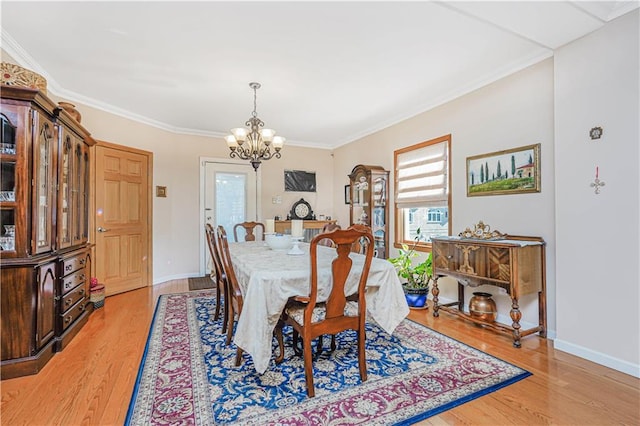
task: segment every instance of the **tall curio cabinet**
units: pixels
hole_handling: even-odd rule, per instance
[[[88,241],[89,171],[89,147],[95,143],[86,130],[69,115],[38,90],[34,89],[1,85],[0,196],[0,265],[1,375],[2,379],[37,373],[56,352],[62,350],[88,319],[89,303],[89,280],[91,268],[91,246]]]
[[[389,250],[388,235],[388,210],[389,172],[380,166],[364,165],[356,165],[349,175],[350,183],[350,224],[364,224],[371,227],[374,236],[375,244],[374,256],[387,259]]]

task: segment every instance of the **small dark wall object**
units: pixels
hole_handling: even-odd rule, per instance
[[[316,192],[316,176],[315,172],[310,172],[295,170],[285,170],[284,174],[285,192]]]
[[[165,186],[156,186],[156,197],[167,197],[167,187]]]
[[[349,204],[351,204],[351,198],[350,193],[351,195],[351,189],[350,185],[345,185],[344,190],[344,203],[348,205]]]
[[[595,127],[591,129],[590,130],[589,135],[592,140],[600,139],[602,136],[603,132],[603,128],[601,127]]]

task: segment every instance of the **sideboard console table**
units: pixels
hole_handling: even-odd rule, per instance
[[[537,332],[542,337],[546,337],[547,326],[546,321],[545,260],[545,241],[538,237],[506,236],[499,240],[489,240],[455,237],[437,237],[432,239],[433,255],[433,316],[438,318],[440,309],[502,333],[513,335],[513,346],[519,348],[523,337]],[[464,289],[467,285],[473,287],[480,285],[490,285],[502,288],[510,295],[512,302],[510,316],[513,322],[511,326],[497,322],[489,322],[472,316],[463,311],[464,297]],[[522,316],[519,306],[519,297],[530,294],[538,292],[539,326],[521,331],[520,321]],[[458,281],[458,301],[446,304],[439,304],[439,296],[438,279],[445,276],[452,277]]]
[[[325,225],[332,223],[336,223],[336,220],[303,220],[304,237],[304,241],[307,242],[311,241],[311,239],[321,232]],[[281,233],[283,234],[291,232],[291,220],[276,220],[274,224],[276,233]]]

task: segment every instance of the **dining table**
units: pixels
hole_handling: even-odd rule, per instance
[[[289,254],[289,250],[273,250],[263,241],[229,243],[230,258],[243,296],[243,307],[238,319],[233,342],[251,356],[256,370],[261,375],[268,369],[273,351],[272,346],[273,332],[289,298],[295,296],[309,294],[311,262],[309,243],[299,243],[302,254]],[[390,335],[408,314],[409,310],[400,281],[392,264],[384,259],[373,257],[365,289],[366,308],[368,312],[367,321],[374,321]],[[332,280],[331,271],[331,262],[338,255],[334,248],[319,245],[317,250],[318,260],[318,301],[325,301],[330,293]],[[345,285],[345,295],[356,293],[359,275],[365,256],[358,253],[350,253],[354,265]]]

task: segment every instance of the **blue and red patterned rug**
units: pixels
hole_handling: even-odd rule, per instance
[[[368,425],[411,424],[502,388],[529,376],[529,372],[459,342],[409,320],[403,321],[391,337],[373,323],[367,325],[367,358],[368,380],[362,384],[359,377],[355,339],[349,332],[341,333],[337,340],[337,349],[332,353],[325,351],[314,363],[315,398],[307,398],[302,358],[294,354],[290,340],[285,340],[285,361],[277,366],[273,360],[265,375],[257,374],[249,356],[245,355],[241,366],[235,367],[235,345],[226,346],[221,330],[221,320],[214,321],[215,298],[210,291],[195,291],[187,293],[160,296],[126,419],[126,425],[160,425],[191,424],[198,425],[231,424],[287,425],[364,424]],[[285,339],[291,335],[285,330]]]

